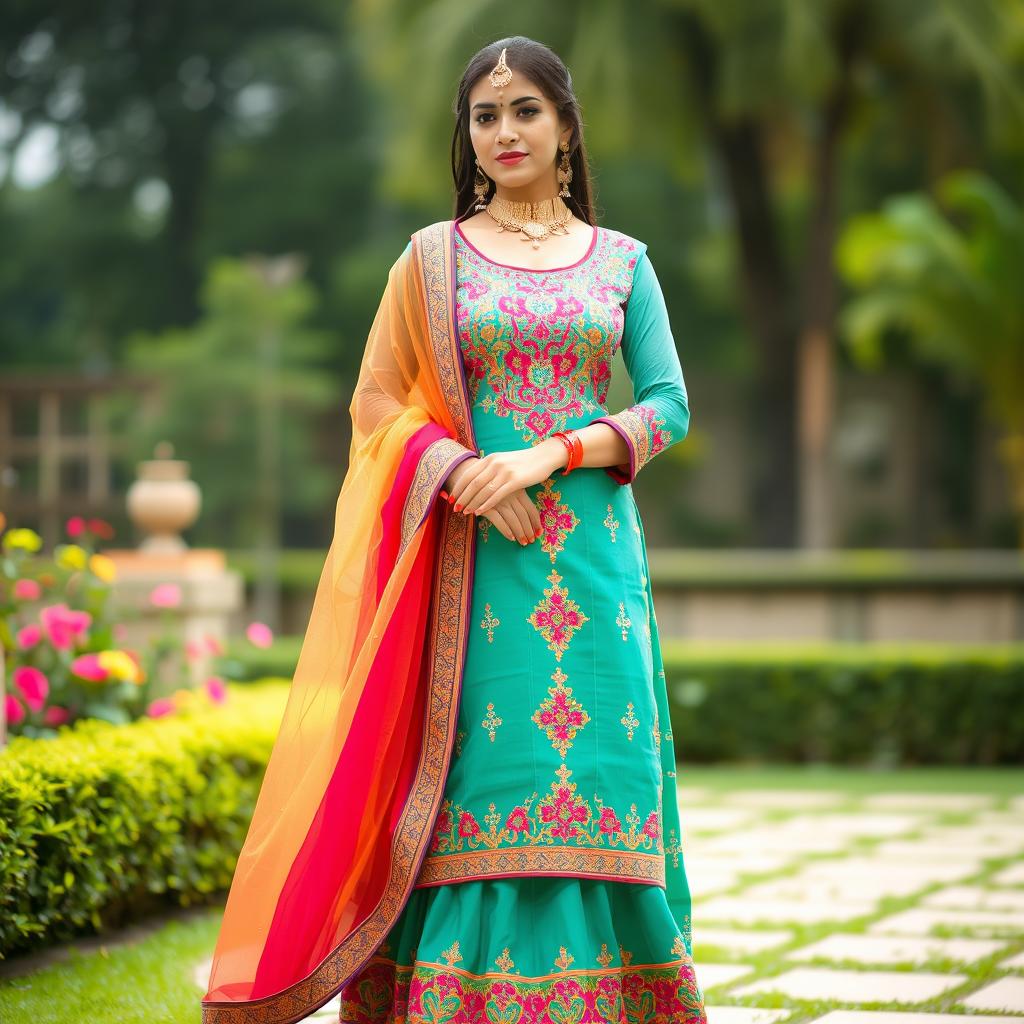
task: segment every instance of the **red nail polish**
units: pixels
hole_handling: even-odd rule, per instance
[[[460,503],[456,503],[454,507],[456,512],[457,512],[461,511],[463,507]]]

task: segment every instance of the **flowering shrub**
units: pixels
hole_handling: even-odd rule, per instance
[[[82,718],[99,718],[119,725],[144,716],[156,718],[227,701],[224,679],[215,675],[208,677],[201,688],[181,687],[168,696],[154,697],[150,687],[165,659],[177,653],[181,642],[170,627],[142,652],[122,645],[126,626],[113,620],[108,604],[116,572],[114,560],[95,550],[96,542],[114,536],[112,526],[100,519],[70,518],[65,525],[69,541],[56,546],[50,559],[33,558],[43,545],[38,533],[24,528],[4,530],[7,521],[0,512],[0,636],[6,669],[5,705],[9,734],[39,737],[55,736],[59,727]],[[148,597],[152,607],[167,610],[168,627],[181,600],[180,586],[171,582],[155,586]],[[201,642],[189,641],[184,650],[186,658],[223,654],[219,641],[209,634]],[[246,631],[254,645],[267,646],[273,633],[263,623],[252,623]]]

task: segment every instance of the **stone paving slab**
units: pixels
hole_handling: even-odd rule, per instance
[[[721,831],[744,827],[759,820],[759,815],[751,809],[728,807],[702,807],[681,808],[681,822],[684,839],[689,833]]]
[[[897,861],[871,856],[852,856],[820,859],[807,862],[800,872],[805,877],[822,879],[875,878],[883,874],[889,877],[914,880],[921,879],[922,886],[942,882],[952,882],[977,873],[977,861],[940,861],[930,860],[921,862]]]
[[[1014,956],[1004,961],[999,965],[1003,968],[1008,969],[1024,970],[1024,951],[1021,951]]]
[[[797,833],[790,829],[764,827],[760,829],[749,829],[734,833],[722,833],[706,839],[700,843],[700,849],[706,853],[728,852],[750,850],[761,852],[786,853],[793,856],[811,853],[837,853],[845,850],[850,838],[841,834],[809,831]]]
[[[736,885],[740,876],[740,872],[725,870],[691,870],[687,865],[687,875],[692,895],[696,898],[702,898],[728,890]]]
[[[695,965],[698,983],[706,991],[710,989],[730,984],[739,978],[750,973],[752,969],[749,965],[741,964],[729,964],[700,962]]]
[[[756,953],[787,943],[792,939],[793,933],[787,930],[750,929],[746,930],[706,927],[702,927],[698,925],[694,932],[694,938],[697,943],[706,944],[722,949],[745,954]]]
[[[961,885],[944,888],[929,894],[922,899],[922,904],[934,907],[1015,913],[1024,915],[1024,890],[1017,891],[1010,889],[987,889],[980,886]],[[1024,920],[1020,924],[1024,929]]]
[[[734,1006],[705,1005],[708,1020],[708,1024],[774,1024],[791,1015],[791,1011],[782,1009],[774,1009]]]
[[[868,795],[862,802],[863,807],[878,809],[902,809],[938,812],[958,812],[975,811],[991,808],[994,804],[993,798],[983,794],[951,794],[899,792]]]
[[[887,837],[896,836],[920,829],[926,820],[923,816],[906,814],[852,813],[822,813],[800,814],[779,823],[779,830],[785,832],[792,830],[811,833],[819,832],[846,837]]]
[[[833,1010],[812,1022],[812,1024],[964,1024],[968,1021],[972,1024],[1012,1024],[1017,1018],[1003,1016],[950,1014],[912,1011]]]
[[[751,982],[732,990],[730,995],[743,995],[772,992],[778,992],[791,998],[809,1000],[834,1000],[854,1003],[887,1002],[915,1003],[931,999],[963,983],[965,976],[920,972],[911,973],[905,972],[869,970],[847,970],[818,967],[801,967],[789,970],[780,975]]]
[[[769,925],[822,923],[828,921],[846,921],[874,912],[874,904],[865,902],[853,903],[797,903],[791,900],[754,900],[742,895],[714,897],[705,901],[695,900],[694,916],[709,922],[731,922],[745,924],[764,923]]]
[[[819,958],[837,961],[855,961],[862,964],[892,966],[905,963],[920,964],[940,958],[968,964],[993,954],[1005,945],[1004,941],[983,939],[841,934],[831,935],[814,943],[788,952],[786,958],[804,961]]]
[[[736,790],[722,793],[719,798],[724,802],[752,807],[758,810],[779,810],[832,807],[838,802],[836,792],[828,790],[765,789]]]
[[[1004,913],[984,911],[962,911],[946,909],[912,908],[879,920],[870,925],[868,931],[875,933],[928,935],[936,928],[945,927],[972,931],[983,934],[999,934],[1021,930],[1021,922]]]
[[[965,976],[955,974],[866,970],[848,970],[818,967],[801,967],[789,970],[778,976],[751,982],[732,990],[731,995],[751,995],[760,993],[777,992],[794,999],[813,1000],[833,1000],[853,1003],[884,1002],[916,1003],[931,999],[963,983]]]
[[[841,902],[875,902],[887,896],[908,896],[924,888],[929,883],[907,876],[888,876],[884,875],[841,877],[809,877],[798,875],[779,879],[769,880],[746,887],[744,895],[757,899],[786,899],[810,902],[837,900]]]
[[[998,872],[992,879],[994,883],[1004,886],[1024,886],[1024,860],[1016,863],[1012,864]]]
[[[909,860],[914,862],[932,859],[944,861],[950,860],[973,863],[977,871],[986,860],[1006,856],[1006,854],[980,842],[954,844],[950,843],[944,844],[938,840],[908,839],[885,841],[876,846],[873,851],[876,856],[892,859]]]
[[[1024,1013],[1024,978],[1008,976],[997,980],[962,999],[960,1003],[973,1009],[992,1010],[1000,1010],[1019,1013]]]
[[[691,868],[696,871],[730,870],[739,873],[757,874],[776,871],[788,867],[798,860],[798,855],[793,851],[768,851],[738,848],[723,851],[706,850],[706,846],[712,840],[706,838],[692,841],[688,848],[684,846],[684,859],[688,873]]]

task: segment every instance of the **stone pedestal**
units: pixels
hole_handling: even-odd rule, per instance
[[[176,553],[160,554],[131,549],[108,549],[103,552],[116,563],[117,574],[110,600],[116,620],[125,624],[126,633],[115,645],[145,650],[151,639],[168,632],[176,638],[175,651],[167,657],[158,678],[153,681],[152,696],[163,696],[181,687],[201,684],[212,671],[213,654],[207,649],[207,638],[212,637],[222,645],[226,643],[230,619],[242,608],[244,592],[243,580],[240,573],[227,569],[223,551],[216,549],[188,549]],[[175,608],[154,607],[149,596],[157,585],[176,584],[181,590],[181,603]],[[191,643],[203,651],[199,658],[186,658],[184,648]]]

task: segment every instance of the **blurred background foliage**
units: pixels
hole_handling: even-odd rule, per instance
[[[1020,297],[1015,278],[1024,155],[1024,6],[1010,0],[643,0],[561,4],[353,0],[154,5],[10,1],[0,21],[0,363],[6,373],[54,367],[94,376],[141,366],[160,377],[177,404],[132,426],[126,465],[150,454],[157,436],[171,436],[203,487],[205,513],[190,535],[193,542],[243,546],[259,539],[261,509],[281,516],[284,544],[324,544],[347,454],[347,399],[388,268],[416,227],[452,215],[449,157],[454,91],[464,64],[481,44],[520,31],[549,44],[566,60],[583,109],[600,221],[646,240],[663,284],[686,373],[726,376],[742,387],[743,404],[730,412],[752,457],[748,528],[702,515],[674,489],[693,459],[716,457],[697,427],[678,459],[650,469],[679,541],[799,546],[800,489],[825,480],[826,454],[801,455],[800,399],[820,386],[808,367],[887,367],[919,376],[951,446],[981,412],[997,417],[1010,470],[1020,448],[1019,393],[1003,387],[1021,363]],[[279,468],[278,504],[264,495],[249,512],[236,508],[239,490]],[[259,255],[301,263],[292,280],[261,284]],[[274,457],[242,451],[267,417],[282,441]],[[967,455],[960,449],[943,485],[953,494],[972,487]],[[1003,533],[960,537],[964,542],[1014,544],[1024,532],[1019,508]],[[126,424],[131,414],[118,398],[111,414]],[[970,514],[950,497],[950,515]]]

